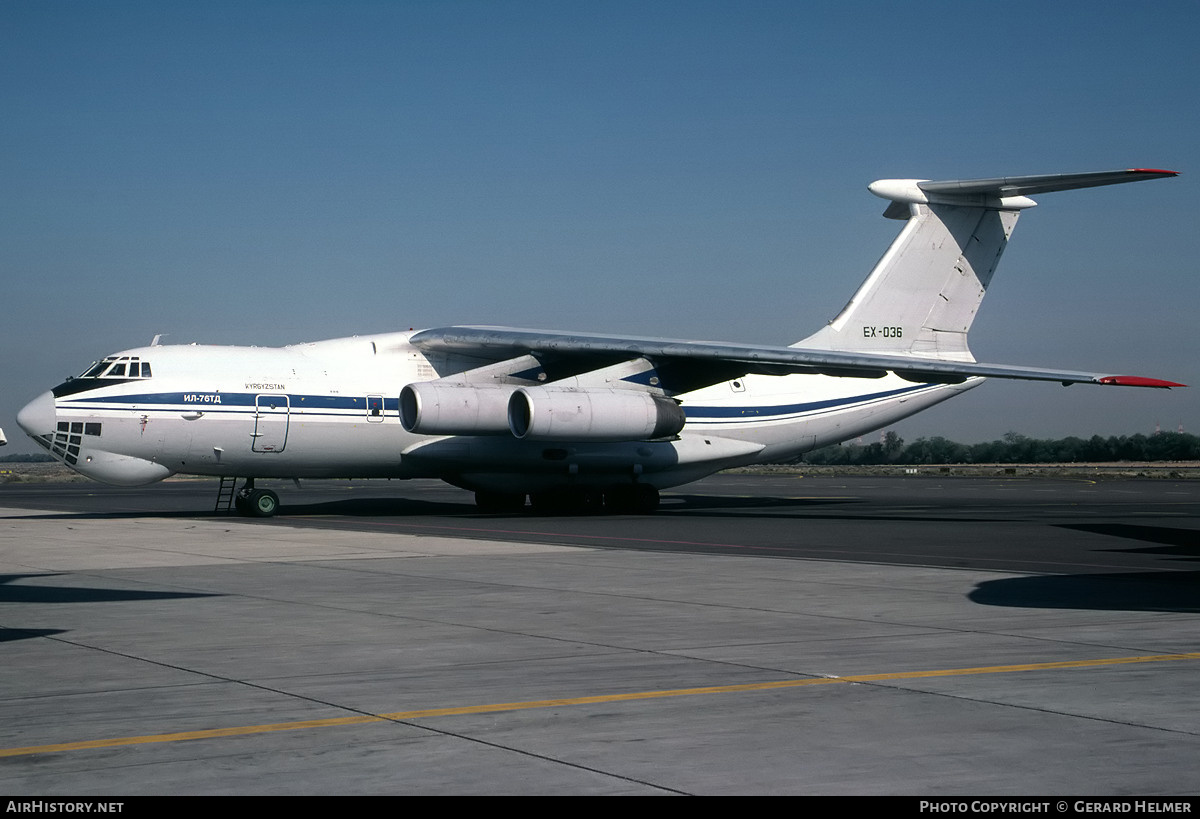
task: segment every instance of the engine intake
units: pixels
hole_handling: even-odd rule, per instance
[[[496,385],[458,385],[419,382],[405,386],[400,393],[400,415],[402,425],[407,432],[430,435],[464,435],[503,434],[509,431],[507,408],[509,398],[515,388]]]
[[[634,441],[670,437],[679,433],[686,422],[686,417],[678,402],[668,398],[634,390],[593,390],[547,387],[522,387],[513,392],[508,401],[507,414],[508,427],[518,439],[537,441]]]

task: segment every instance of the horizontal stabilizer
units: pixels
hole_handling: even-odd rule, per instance
[[[871,183],[868,188],[873,194],[897,203],[916,204],[956,204],[1019,210],[1034,206],[1035,202],[1024,197],[1035,194],[1117,184],[1176,176],[1178,172],[1156,169],[1126,169],[1098,172],[1017,176],[961,180],[885,179]],[[901,214],[884,214],[896,219]]]
[[[1155,169],[1128,169],[1123,170],[1069,174],[1034,175],[970,180],[928,181],[918,182],[918,187],[927,193],[948,194],[989,194],[1001,197],[1022,196],[1057,191],[1068,190],[1177,176],[1178,172]]]

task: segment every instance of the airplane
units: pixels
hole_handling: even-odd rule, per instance
[[[1029,195],[1176,176],[1172,170],[1130,170],[941,181],[896,179],[874,181],[867,189],[889,202],[883,216],[905,222],[899,234],[841,312],[819,331],[788,347],[479,326],[457,326],[336,339],[276,348],[160,344],[114,353],[32,400],[18,415],[18,425],[59,460],[89,478],[125,487],[148,484],[178,473],[221,477],[217,507],[268,518],[279,510],[278,494],[255,486],[255,478],[437,478],[475,493],[477,508],[493,514],[518,511],[569,512],[652,513],[662,491],[731,467],[793,461],[805,452],[875,431],[995,378],[1162,388],[1185,385],[1154,378],[977,363],[966,342],[969,330],[1020,213],[1036,204]]]

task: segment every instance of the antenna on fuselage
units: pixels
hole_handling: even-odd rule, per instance
[[[160,342],[161,338],[168,334],[161,333],[154,336],[150,345],[151,347],[160,346]]]

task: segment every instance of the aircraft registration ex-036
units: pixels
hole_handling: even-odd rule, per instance
[[[1172,171],[1137,169],[1092,173],[946,181],[880,180],[868,188],[890,202],[884,215],[907,223],[844,309],[827,326],[795,345],[783,347],[467,326],[354,337],[278,348],[154,345],[113,354],[30,402],[17,416],[21,428],[81,475],[126,487],[154,482],[178,473],[223,477],[217,503],[249,515],[271,516],[280,502],[274,491],[254,488],[254,478],[438,478],[474,492],[478,506],[487,511],[517,511],[530,499],[535,509],[647,512],[658,506],[659,490],[693,481],[727,467],[792,460],[804,452],[879,429],[994,378],[1151,387],[1184,386],[1151,378],[977,364],[966,343],[970,326],[1021,211],[1036,204],[1027,195],[1174,176]]]

